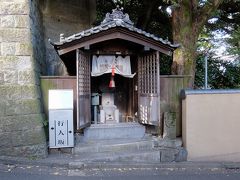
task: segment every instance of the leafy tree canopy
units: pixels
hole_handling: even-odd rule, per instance
[[[202,29],[198,39],[198,45],[199,55],[196,62],[196,72],[195,87],[201,88],[202,86],[204,74],[203,54],[207,50],[212,53],[209,57],[209,72],[211,79],[209,83],[211,88],[234,88],[239,87],[240,78],[239,77],[239,63],[229,61],[227,62],[215,57],[213,53],[209,50],[216,48],[220,49],[223,45],[219,43],[219,39],[228,43],[230,47],[227,47],[229,53],[239,55],[240,51],[240,0],[223,0],[220,5],[214,13],[208,12],[208,8],[219,0],[190,0],[187,2],[187,0],[97,0],[97,18],[95,25],[101,22],[107,12],[109,12],[116,7],[116,3],[124,8],[124,11],[128,13],[131,19],[137,27],[162,37],[171,41],[173,41],[173,29],[171,12],[178,8],[181,8],[186,1],[188,5],[190,1],[193,8],[193,12],[192,17],[195,21],[199,19],[203,12],[203,11],[211,14],[211,16],[206,16],[211,19],[207,20],[203,28],[195,27],[196,28]],[[168,74],[171,72],[170,68],[172,63],[169,57],[163,57],[161,69],[162,74]],[[216,32],[227,38],[225,39],[216,37]]]
[[[112,9],[116,8],[116,5],[119,5],[124,8],[124,11],[129,14],[130,18],[134,23],[136,27],[140,28],[149,32],[167,39],[167,38],[172,39],[171,22],[169,18],[169,16],[167,12],[163,10],[159,10],[159,7],[161,7],[165,10],[168,5],[161,0],[97,0],[97,18],[95,24],[99,24],[102,20],[104,17],[106,13],[111,12]]]
[[[211,54],[208,58],[208,87],[212,89],[229,89],[240,88],[240,60],[232,61],[225,61],[218,58],[214,58]],[[204,86],[204,73],[205,69],[204,64],[204,60],[205,56],[203,55],[199,55],[197,59],[196,67],[195,84],[195,88],[200,88],[201,90]]]
[[[232,36],[231,37],[227,42],[231,45],[228,51],[231,54],[233,54],[239,57],[240,57],[240,25],[237,29],[232,32]]]

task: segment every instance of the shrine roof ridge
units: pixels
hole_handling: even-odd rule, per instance
[[[103,31],[105,31],[112,28],[119,27],[125,28],[130,31],[136,32],[136,33],[144,35],[144,36],[155,40],[156,41],[160,42],[173,48],[176,48],[180,46],[179,44],[173,44],[167,40],[165,40],[141,29],[135,27],[133,22],[129,19],[129,15],[126,13],[124,14],[122,10],[124,10],[118,7],[115,9],[113,9],[111,14],[109,13],[106,14],[104,19],[101,23],[100,25],[91,28],[72,35],[68,37],[64,37],[63,33],[60,36],[60,42],[49,42],[54,46],[60,46],[66,43],[69,43],[75,40],[81,39],[81,38],[93,35]]]

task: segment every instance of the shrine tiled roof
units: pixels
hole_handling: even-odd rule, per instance
[[[69,43],[76,40],[104,31],[117,27],[121,27],[126,29],[130,31],[132,31],[145,36],[161,43],[170,47],[175,48],[179,47],[179,44],[173,44],[167,40],[165,40],[152,34],[140,29],[135,27],[133,22],[129,19],[129,15],[126,13],[124,14],[122,10],[118,6],[116,9],[112,10],[112,13],[107,13],[104,20],[102,21],[100,25],[91,28],[70,36],[68,37],[63,37],[63,34],[60,35],[60,42],[52,43],[55,46],[60,46],[66,44],[64,43]]]

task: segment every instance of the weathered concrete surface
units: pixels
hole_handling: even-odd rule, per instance
[[[108,140],[101,140],[89,142],[80,142],[75,144],[77,145],[73,148],[73,152],[74,154],[83,153],[89,152],[90,153],[115,152],[130,152],[145,151],[152,150],[153,148],[154,143],[150,140],[146,138],[141,138],[143,139],[128,139]]]
[[[163,125],[163,138],[174,139],[176,138],[176,112],[166,112],[162,115],[164,116],[163,120],[164,118]]]
[[[141,139],[145,134],[145,127],[137,123],[117,123],[115,124],[98,124],[96,125],[94,124],[84,130],[84,141],[99,140],[105,140],[124,139],[132,139],[136,138]]]
[[[41,15],[38,9],[39,1],[17,0],[2,0],[0,3],[0,83],[0,154],[2,155],[28,157],[46,157],[47,153],[47,149],[46,140],[43,128],[43,124],[44,116],[42,112],[41,97],[39,82],[39,76],[43,69],[44,59],[44,52],[40,50],[43,48],[41,41],[43,36],[41,22]]]
[[[41,6],[41,10],[43,15],[43,22],[45,38],[44,38],[46,49],[47,75],[66,75],[67,73],[65,68],[62,62],[54,49],[50,44],[48,40],[50,38],[54,42],[59,42],[60,34],[64,34],[64,36],[69,36],[76,33],[89,28],[95,19],[96,9],[96,4],[95,0],[45,0],[40,2]]]
[[[180,94],[181,90],[187,88],[186,83],[190,77],[191,76],[182,75],[184,76],[176,75],[161,75],[160,78],[160,101],[161,101],[160,105],[161,117],[163,117],[163,114],[166,112],[172,112],[176,113],[176,136],[179,137],[182,135],[182,124],[181,109],[181,105]]]
[[[160,158],[161,162],[182,162],[187,160],[187,156],[188,154],[186,150],[182,146],[182,142],[181,138],[170,139],[168,138],[164,138],[157,137],[154,141],[154,147],[160,151]]]
[[[176,162],[181,162],[186,161],[187,157],[187,152],[182,146],[182,142],[180,138],[172,140],[166,138],[166,139],[145,134],[145,137],[131,138],[124,138],[120,139],[116,137],[111,139],[101,139],[97,138],[88,140],[81,136],[76,136],[76,145],[73,149],[72,153],[80,158],[76,161],[87,162],[125,162],[134,163],[132,162],[141,163],[153,163]]]
[[[61,62],[48,42],[48,38],[54,40],[58,40],[60,32],[68,35],[89,28],[94,19],[95,11],[95,0],[83,0],[79,1],[71,0],[67,1],[61,0],[6,0],[1,0],[0,5],[0,95],[0,155],[45,157],[47,153],[47,149],[46,140],[43,128],[43,122],[45,118],[42,107],[42,98],[39,83],[39,79],[40,75],[53,75],[65,73],[61,69]]]

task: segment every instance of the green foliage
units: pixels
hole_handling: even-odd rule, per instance
[[[93,24],[94,26],[99,25],[104,18],[106,13],[112,12],[110,11],[115,8],[115,5],[112,0],[97,0],[96,3],[96,19],[94,23]]]
[[[170,6],[174,9],[184,1],[178,0],[97,0],[97,18],[94,25],[98,25],[104,18],[106,13],[111,12],[115,8],[117,4],[124,8],[124,12],[128,13],[131,19],[137,27],[161,37],[164,39],[172,40],[172,34],[171,19],[165,9]],[[240,55],[240,30],[239,26],[240,22],[240,0],[224,0],[223,2],[213,16],[214,20],[207,23],[204,28],[199,38],[198,44],[198,48],[201,51],[214,51],[219,43],[220,42],[214,38],[215,34],[211,32],[219,31],[227,33],[231,35],[232,33],[232,38],[228,43],[234,48],[230,48],[229,53]],[[240,65],[239,61],[236,62],[224,61],[214,58],[212,54],[208,59],[209,73],[209,86],[212,88],[240,88]],[[199,55],[196,66],[195,87],[201,89],[204,85],[204,62],[203,55]],[[171,57],[165,56],[161,56],[160,70],[161,74],[171,74],[171,68],[172,62]],[[210,0],[198,0],[198,9],[212,1]],[[150,17],[146,18],[148,10],[151,10]],[[154,4],[153,8],[151,9],[151,4]]]
[[[44,119],[42,123],[43,123],[44,132],[45,132],[47,142],[49,139],[49,123],[47,119]]]
[[[166,55],[161,54],[160,59],[160,74],[163,75],[171,75],[171,68],[172,62],[172,58]]]
[[[213,42],[212,44],[211,41],[212,37],[213,39],[212,35],[206,27],[204,27],[200,34],[198,38],[197,45],[197,50],[200,51],[205,51],[213,48],[214,46]]]
[[[230,61],[224,61],[217,58],[213,58],[211,54],[208,58],[208,86],[212,89],[229,89],[240,88],[240,60]],[[197,61],[196,67],[195,82],[195,88],[200,89],[204,87],[204,80],[205,68],[204,61],[204,57],[202,54],[198,56]]]
[[[209,73],[208,76],[209,84],[208,82],[210,88],[222,89],[231,88],[240,88],[240,64],[239,60],[232,60],[240,56],[240,29],[239,25],[240,21],[240,1],[229,0],[225,0],[220,6],[214,15],[214,19],[212,21],[208,21],[200,35],[198,42],[198,51],[206,51],[214,53],[216,51],[222,46],[226,47],[226,51],[221,53],[227,55],[234,55],[231,61],[225,61],[218,58],[214,58],[213,54],[209,57],[208,62],[208,69]],[[203,88],[204,84],[204,59],[202,53],[197,59],[195,81],[195,88]],[[220,37],[215,37],[216,33],[223,35]]]
[[[208,22],[208,27],[212,29],[213,30],[222,30],[228,33],[230,33],[235,30],[239,26],[240,22],[240,1],[238,0],[224,0],[222,4],[219,6],[218,11],[216,11],[214,18],[216,18],[216,19],[215,23]]]
[[[124,8],[124,12],[129,13],[131,19],[136,25],[139,14],[138,15],[139,8],[143,7],[142,6],[142,2],[140,2],[137,0],[130,0],[119,1],[109,0],[98,0],[96,1],[97,5],[97,15],[96,20],[94,24],[94,25],[98,25],[104,18],[106,13],[111,13],[112,10],[116,8],[117,5]]]
[[[235,30],[232,35],[232,38],[229,39],[228,42],[231,46],[232,47],[228,49],[229,53],[239,56],[240,56],[240,27],[239,25],[238,29]]]
[[[124,8],[124,12],[129,14],[131,20],[134,22],[135,26],[148,32],[156,35],[162,37],[160,38],[172,40],[172,36],[171,23],[167,13],[165,10],[161,11],[162,10],[159,10],[160,5],[164,9],[168,6],[168,5],[161,0],[150,0],[152,1],[144,0],[121,0],[121,3],[119,0],[115,2],[114,0],[98,0],[96,1],[97,5],[97,15],[95,23],[92,25],[98,25],[104,18],[106,13],[110,13],[113,9],[115,9],[117,4],[118,5]],[[149,10],[151,11],[149,18],[146,18],[148,9]],[[151,6],[153,2],[153,9]]]
[[[223,2],[215,13],[213,19],[206,24],[205,28],[207,32],[210,36],[209,37],[215,45],[214,49],[215,48],[219,48],[216,46],[217,44],[221,46],[221,43],[225,44],[225,46],[229,46],[227,51],[226,53],[237,55],[239,56],[240,52],[240,25],[239,27],[240,21],[240,1],[238,0],[224,0]],[[222,34],[223,39],[215,39],[214,41],[214,33],[211,32],[220,32],[220,34]],[[224,38],[224,35],[228,35],[226,36]]]

